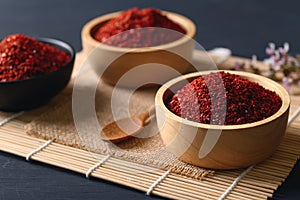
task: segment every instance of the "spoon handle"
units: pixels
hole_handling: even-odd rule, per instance
[[[150,116],[155,115],[155,105],[152,106],[147,110],[146,111],[139,114],[138,113],[138,117],[143,123],[143,125],[146,125],[145,122]]]

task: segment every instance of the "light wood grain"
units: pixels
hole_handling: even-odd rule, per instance
[[[113,46],[105,45],[97,41],[93,37],[93,33],[106,22],[120,14],[120,12],[116,12],[101,16],[94,19],[87,23],[82,30],[82,39],[83,49],[86,55],[89,55],[88,59],[94,70],[100,75],[102,75],[102,80],[109,84],[129,87],[142,86],[140,84],[147,76],[149,80],[154,80],[157,82],[166,82],[180,73],[181,74],[185,72],[190,68],[191,64],[194,47],[194,37],[196,32],[196,28],[193,22],[184,16],[175,13],[167,12],[162,12],[167,16],[178,23],[187,31],[186,35],[173,42],[165,44],[159,46],[139,48],[122,48]],[[163,66],[167,66],[170,69],[163,71]],[[151,64],[151,69],[147,69],[146,64]],[[124,79],[124,74],[127,73],[128,77]],[[122,76],[123,77],[122,82],[119,82]],[[133,70],[139,68],[137,71]]]
[[[258,83],[267,89],[274,91],[281,97],[283,103],[281,107],[273,116],[257,122],[239,125],[231,125],[223,126],[202,124],[186,120],[173,114],[166,106],[167,102],[174,93],[170,91],[176,91],[186,84],[186,81],[202,75],[210,73],[211,71],[193,73],[171,80],[159,89],[156,96],[157,116],[157,120],[160,125],[160,133],[163,140],[169,150],[179,156],[181,160],[196,165],[203,167],[217,169],[232,169],[246,167],[261,162],[270,156],[277,148],[285,132],[289,111],[290,103],[290,99],[289,95],[283,87],[277,83],[264,77],[249,73],[243,72],[238,72],[230,71],[230,73],[237,74],[242,77]],[[208,134],[214,134],[217,141],[209,153],[203,158],[199,157],[200,148],[204,145],[211,145],[204,142]]]

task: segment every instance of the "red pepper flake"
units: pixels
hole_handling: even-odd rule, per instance
[[[196,122],[208,124],[221,125],[235,125],[255,122],[269,117],[278,111],[282,104],[281,98],[274,92],[264,88],[257,83],[248,80],[237,75],[223,72],[216,72],[198,77],[178,91],[172,98],[167,107],[175,114],[186,119]]]
[[[55,71],[59,68],[63,66],[70,61],[70,55],[63,51],[47,44],[38,41],[33,38],[20,34],[16,34],[5,37],[0,43],[0,81],[2,82],[18,80],[26,79]]]
[[[121,14],[107,22],[106,24],[99,28],[95,34],[94,33],[94,38],[100,42],[109,45],[121,47],[128,47],[133,48],[140,47],[155,46],[165,44],[176,40],[182,37],[182,34],[186,34],[186,31],[178,24],[169,19],[168,17],[162,14],[160,10],[149,8],[142,9],[134,8],[128,10],[121,13]],[[169,31],[155,28],[153,27],[157,27],[174,30],[176,31]],[[115,36],[113,38],[109,39],[111,36]],[[141,29],[145,27],[149,27],[145,29]],[[121,33],[125,31],[128,32]]]

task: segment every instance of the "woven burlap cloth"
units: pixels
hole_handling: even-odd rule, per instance
[[[90,134],[89,130],[79,133],[75,125],[72,110],[72,87],[69,87],[60,98],[59,103],[55,106],[50,108],[40,116],[25,126],[27,134],[36,137],[44,139],[50,139],[62,144],[90,151],[92,153],[109,154],[121,159],[161,169],[170,169],[174,172],[183,175],[198,179],[205,176],[213,173],[213,171],[195,166],[189,164],[181,161],[171,153],[167,151],[159,134],[155,118],[135,137],[122,142],[115,145],[104,141],[96,134]],[[139,113],[148,109],[154,104],[155,94],[159,87],[140,88],[133,93],[130,98],[128,108],[124,107],[123,97],[128,96],[129,89],[123,88],[115,88],[103,83],[97,85],[97,91],[94,99],[95,103],[95,112],[99,123],[101,127],[117,118],[121,118],[124,110],[134,114]],[[111,103],[113,91],[117,93],[117,105],[113,108],[119,115],[114,118]],[[84,123],[90,121],[88,116],[79,123]],[[81,109],[85,106],[79,106],[78,109]]]

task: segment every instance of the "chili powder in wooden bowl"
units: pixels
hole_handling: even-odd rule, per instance
[[[200,76],[176,92],[169,103],[168,108],[175,114],[181,117],[195,122],[218,125],[236,125],[256,122],[271,116],[278,111],[282,104],[281,98],[273,91],[266,89],[257,83],[248,80],[237,75],[226,72],[213,72],[206,75]],[[216,106],[212,106],[213,102]]]
[[[34,39],[34,38],[20,34],[16,34],[5,37],[0,43],[0,110],[7,111],[14,111],[25,110],[35,108],[44,104],[50,100],[54,96],[66,86],[71,76],[75,58],[75,52],[72,46],[63,41],[47,38]]]
[[[288,118],[290,103],[290,97],[286,90],[279,84],[265,77],[246,72],[226,71],[206,71],[188,74],[174,79],[163,85],[158,91],[155,99],[156,105],[156,114],[161,136],[167,148],[182,160],[189,163],[203,167],[217,169],[232,169],[246,167],[262,161],[270,156],[276,149],[285,133]]]
[[[95,32],[93,36],[98,41],[104,44],[118,47],[133,48],[145,47],[156,46],[166,44],[174,41],[178,39],[184,35],[173,32],[169,32],[172,34],[161,34],[153,28],[149,29],[140,29],[147,27],[157,27],[169,29],[179,32],[186,35],[186,30],[177,23],[170,19],[160,11],[156,9],[150,8],[140,9],[136,8],[132,8],[119,14],[119,15],[105,23],[104,25],[99,27]],[[127,31],[125,34],[120,34],[120,33]],[[116,36],[112,39],[108,39],[112,37],[112,36]],[[154,34],[157,37],[153,37]]]
[[[178,75],[186,72],[190,67],[194,46],[194,42],[193,38],[196,32],[196,28],[193,22],[184,16],[174,13],[151,8],[143,9],[132,8],[126,11],[107,14],[96,18],[87,23],[82,30],[82,42],[84,52],[89,55],[87,59],[97,74],[101,75],[102,80],[109,84],[127,87],[136,87],[146,76],[158,82],[165,82]],[[137,72],[133,71],[141,65],[151,64],[153,70],[141,70]],[[162,65],[166,66],[178,73],[161,73]],[[122,82],[117,82],[128,72],[132,73],[127,79]]]

